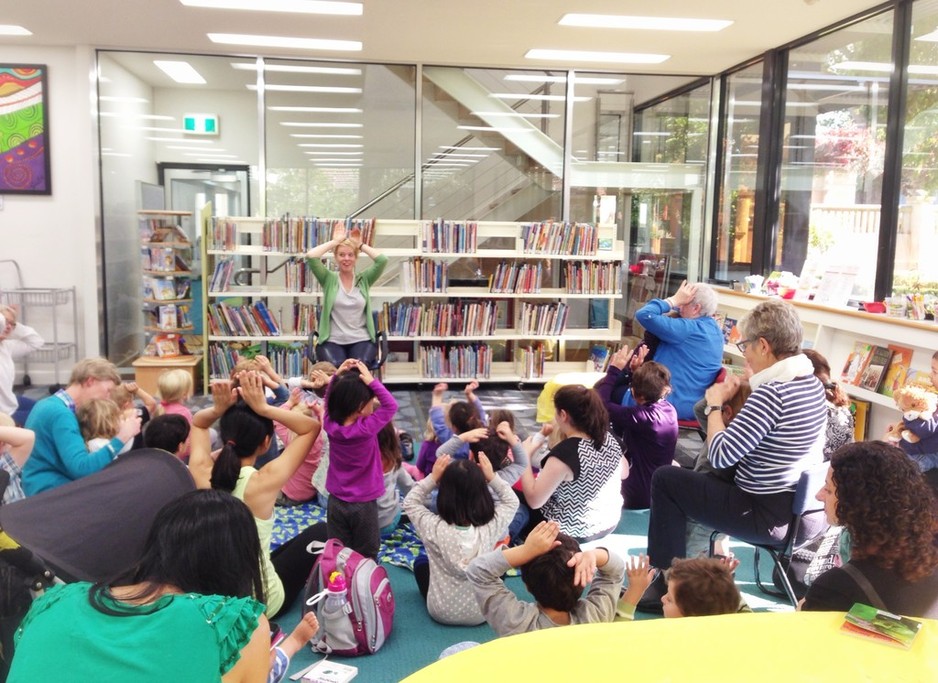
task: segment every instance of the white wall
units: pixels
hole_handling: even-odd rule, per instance
[[[20,47],[0,45],[0,60],[6,63],[45,64],[48,68],[48,109],[52,196],[2,195],[3,207],[0,211],[0,241],[3,259],[15,259],[22,268],[25,287],[61,288],[75,286],[77,290],[78,320],[73,321],[70,307],[58,308],[60,340],[71,340],[73,324],[77,326],[81,356],[97,355],[100,351],[98,297],[99,252],[96,227],[97,159],[94,138],[92,83],[93,69],[93,50],[83,46],[62,48]],[[51,341],[51,308],[27,310],[28,322]],[[34,364],[29,370],[34,383],[53,382],[52,365]],[[65,362],[60,369],[59,381],[67,381],[71,363]],[[2,266],[0,285],[10,287],[10,272]]]

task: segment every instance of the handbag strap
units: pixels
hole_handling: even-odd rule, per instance
[[[849,562],[841,567],[854,581],[859,587],[869,602],[870,605],[878,609],[888,611],[884,602],[876,590],[864,574],[854,565]]]

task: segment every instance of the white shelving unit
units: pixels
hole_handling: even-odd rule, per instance
[[[433,251],[426,235],[428,221],[375,220],[373,246],[390,259],[387,269],[371,290],[372,308],[386,319],[389,307],[397,302],[423,307],[439,303],[493,302],[499,317],[494,332],[484,333],[475,328],[461,329],[458,334],[389,334],[388,341],[398,348],[384,367],[384,380],[389,383],[417,383],[476,379],[489,382],[544,382],[559,372],[583,370],[583,361],[552,360],[544,363],[543,372],[524,371],[519,362],[522,346],[540,343],[556,344],[552,356],[563,360],[565,341],[620,342],[622,324],[614,319],[612,301],[621,297],[623,243],[615,240],[612,228],[595,228],[599,244],[606,248],[582,254],[533,252],[524,248],[524,223],[498,222],[476,222],[477,246],[471,251]],[[274,232],[282,238],[284,233],[273,219],[243,218],[219,218],[205,228],[205,282],[208,376],[221,376],[233,358],[225,355],[224,345],[234,342],[246,344],[294,344],[297,354],[306,342],[317,315],[309,315],[321,300],[321,290],[301,259],[307,249],[330,238],[334,221],[326,220],[308,228],[306,238],[296,238],[297,231],[292,232],[291,248],[284,248],[281,240],[271,239]],[[521,301],[540,307],[563,303],[581,309],[591,299],[608,299],[608,317],[602,329],[568,326],[558,334],[534,334],[521,330]],[[433,376],[421,370],[420,350],[432,345],[449,347],[472,345],[504,344],[510,360],[492,361],[488,371],[450,376]],[[473,273],[482,284],[475,286],[446,286],[440,291],[422,291],[405,272],[411,259],[446,265],[450,273],[458,266]],[[542,264],[542,288],[531,293],[490,291],[488,278],[499,264]],[[615,273],[603,291],[571,291],[560,285],[562,272],[573,262],[594,262],[608,273]],[[277,326],[277,335],[268,335],[256,329],[233,330],[224,317],[225,306],[252,307],[258,302],[268,309]],[[226,263],[227,275],[217,267],[219,262]],[[368,266],[368,258],[361,256],[360,267]],[[279,367],[290,374],[297,368]],[[399,348],[409,343],[407,353]],[[409,360],[396,360],[404,354]]]
[[[938,349],[938,325],[933,322],[907,320],[853,310],[837,308],[805,302],[792,301],[799,314],[805,330],[804,339],[826,357],[831,366],[834,379],[838,379],[840,371],[858,341],[883,346],[896,344],[913,349],[912,368],[927,371],[930,367],[932,354]],[[844,382],[843,387],[851,397],[868,401],[873,404],[869,433],[869,439],[881,439],[887,425],[898,420],[900,416],[892,398]],[[747,294],[726,289],[718,289],[719,309],[738,319],[767,297]],[[725,347],[725,354],[742,363],[742,355],[733,343]]]
[[[144,315],[144,328],[148,346],[156,335],[165,334],[185,335],[193,333],[192,315],[197,314],[192,311],[192,272],[193,244],[188,238],[183,223],[191,218],[191,212],[162,210],[142,210],[138,212],[141,242],[141,265],[144,287],[143,303]]]

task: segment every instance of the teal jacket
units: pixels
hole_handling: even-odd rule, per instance
[[[328,340],[331,332],[331,313],[340,285],[338,273],[327,268],[321,259],[317,258],[307,259],[309,267],[323,289],[323,297],[322,310],[318,325],[319,344]],[[365,301],[365,322],[372,342],[376,341],[376,334],[372,313],[370,294],[370,288],[383,272],[388,262],[388,257],[380,253],[372,265],[355,276],[355,285],[361,292]]]

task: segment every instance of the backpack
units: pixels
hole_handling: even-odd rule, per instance
[[[386,570],[374,561],[345,546],[336,539],[329,539],[323,546],[320,557],[315,562],[306,587],[303,612],[314,611],[321,627],[310,641],[314,650],[322,653],[349,656],[372,654],[381,648],[391,632],[395,607],[393,594]],[[325,594],[328,577],[336,570],[344,575],[347,586],[347,603],[340,611],[330,613],[326,606],[326,601],[321,599]]]

